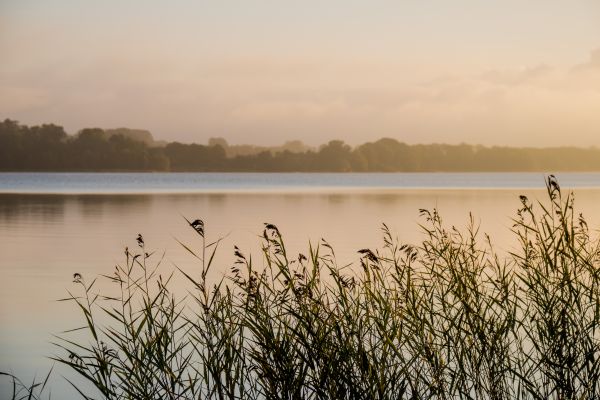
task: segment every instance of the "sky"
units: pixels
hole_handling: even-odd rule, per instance
[[[393,0],[305,0],[301,1],[271,0],[168,1],[148,0],[0,0],[0,118],[12,118],[29,125],[52,122],[63,126],[71,134],[85,127],[149,129],[158,140],[206,143],[210,137],[224,137],[231,143],[274,145],[297,138],[312,146],[337,138],[354,145],[388,136],[409,143],[465,143],[510,146],[600,146],[600,0]]]

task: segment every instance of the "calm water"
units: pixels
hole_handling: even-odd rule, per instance
[[[340,264],[357,261],[356,250],[380,245],[380,224],[385,221],[403,242],[416,242],[420,238],[418,209],[438,207],[446,223],[464,227],[470,210],[484,231],[489,233],[501,250],[511,249],[510,218],[519,205],[518,194],[543,198],[544,174],[129,174],[0,174],[0,371],[11,371],[25,377],[43,373],[51,364],[46,357],[55,353],[50,341],[52,334],[80,325],[79,316],[71,306],[56,301],[74,287],[71,281],[72,274],[77,271],[89,279],[104,273],[111,273],[114,265],[122,261],[124,246],[135,247],[135,237],[141,232],[151,248],[166,252],[164,268],[170,269],[174,263],[193,274],[198,267],[173,238],[198,246],[193,233],[182,218],[204,218],[208,235],[215,238],[225,234],[215,274],[222,275],[232,264],[234,243],[247,253],[253,253],[257,261],[263,222],[275,223],[281,230],[291,253],[307,251],[309,241],[316,243],[323,236],[334,246]],[[600,174],[558,174],[562,188],[575,188],[578,207],[583,211],[594,229],[600,228]],[[54,398],[64,398],[70,391],[58,378],[54,391]]]
[[[0,193],[52,193],[56,194],[89,193],[122,193],[135,194],[216,192],[229,191],[294,191],[344,189],[404,189],[491,188],[543,188],[544,174],[540,173],[348,173],[344,174],[328,173],[311,174],[307,173],[118,173],[0,173]],[[557,175],[564,187],[589,188],[599,187],[600,173],[565,173]]]

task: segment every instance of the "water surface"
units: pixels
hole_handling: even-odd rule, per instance
[[[290,253],[307,252],[309,241],[316,244],[323,237],[334,247],[340,264],[358,261],[356,250],[381,245],[380,224],[385,221],[402,242],[416,243],[421,238],[419,209],[437,207],[448,225],[465,226],[471,211],[482,231],[489,232],[501,252],[512,249],[510,232],[511,218],[520,204],[518,194],[525,194],[533,198],[544,199],[544,174],[0,174],[0,371],[12,371],[25,377],[43,373],[51,364],[46,357],[57,352],[50,343],[51,334],[81,325],[80,315],[70,305],[55,301],[74,288],[72,273],[79,272],[88,280],[100,274],[110,274],[115,264],[123,261],[124,246],[134,247],[137,234],[142,233],[149,247],[157,251],[157,256],[165,251],[164,269],[170,270],[175,264],[192,274],[198,271],[197,262],[176,243],[175,237],[198,249],[199,241],[182,217],[205,219],[208,237],[224,236],[214,277],[223,276],[233,263],[233,246],[237,245],[247,254],[253,254],[255,262],[260,263],[260,237],[265,222],[276,224],[282,232]],[[600,174],[559,174],[560,183],[566,190],[575,189],[578,207],[585,213],[593,230],[600,228]],[[56,381],[55,398],[63,398],[71,391]]]
[[[257,192],[274,191],[326,191],[346,189],[440,189],[451,188],[456,189],[507,188],[542,188],[544,184],[544,174],[540,173],[153,173],[152,173],[0,173],[0,193],[57,193],[61,194],[86,193],[134,193],[141,194],[240,191],[253,191]],[[580,188],[596,188],[600,180],[600,173],[563,173],[557,175],[564,187]]]

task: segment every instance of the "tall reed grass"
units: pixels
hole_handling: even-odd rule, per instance
[[[50,393],[47,387],[53,369],[52,367],[43,379],[39,379],[35,376],[31,382],[24,382],[16,376],[10,373],[0,372],[0,377],[7,378],[10,382],[7,394],[3,392],[1,394],[9,395],[11,400],[40,400],[44,398],[51,398]]]
[[[359,250],[360,265],[339,266],[333,249],[324,241],[300,255],[288,253],[280,230],[272,224],[264,225],[261,267],[236,247],[236,261],[225,278],[212,283],[208,276],[220,241],[209,242],[201,219],[187,222],[199,237],[199,251],[186,247],[199,261],[198,273],[190,274],[180,270],[193,288],[186,294],[174,293],[168,288],[172,275],[163,276],[140,235],[137,250],[125,250],[125,263],[106,278],[118,289],[116,297],[94,293],[95,284],[76,274],[74,280],[80,290],[69,297],[86,321],[82,331],[63,334],[56,342],[63,354],[55,358],[92,383],[101,398],[114,399],[600,399],[600,241],[591,233],[583,216],[575,212],[573,194],[563,195],[554,176],[547,177],[547,200],[535,203],[523,196],[512,229],[520,247],[510,254],[497,254],[488,236],[480,234],[473,218],[465,230],[445,226],[437,210],[422,210],[424,239],[417,245],[400,244],[384,224],[382,248]]]

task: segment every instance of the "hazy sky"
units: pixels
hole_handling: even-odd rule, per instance
[[[355,144],[390,136],[409,143],[456,142],[508,145],[600,145],[600,0],[401,0],[387,1],[317,0],[164,1],[142,0],[0,0],[0,118],[13,118],[29,125],[52,121],[63,125],[71,133],[90,126],[146,128],[159,139],[204,142],[211,136],[222,136],[232,143],[276,144],[295,138],[315,145],[336,138]]]

